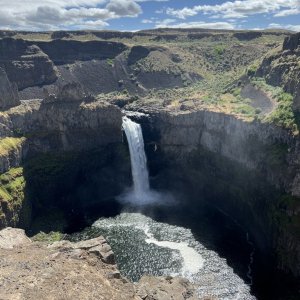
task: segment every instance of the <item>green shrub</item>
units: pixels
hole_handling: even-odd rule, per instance
[[[258,65],[252,65],[250,66],[249,66],[247,70],[247,74],[249,77],[253,77],[255,74],[258,68]]]
[[[225,47],[222,45],[219,45],[215,46],[214,50],[217,55],[219,56],[223,55],[223,54],[225,51]]]
[[[34,241],[45,242],[52,243],[58,241],[63,240],[63,239],[65,235],[60,232],[56,232],[52,231],[48,233],[42,232],[42,231],[32,237],[31,239]]]
[[[114,59],[108,58],[106,61],[108,65],[110,65],[112,68],[114,65]]]

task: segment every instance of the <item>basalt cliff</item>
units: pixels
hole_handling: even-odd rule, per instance
[[[130,165],[127,147],[124,142],[121,128],[122,116],[124,112],[142,125],[152,185],[175,192],[189,191],[191,205],[196,205],[201,195],[236,221],[253,236],[259,251],[273,258],[275,267],[296,278],[300,276],[300,148],[299,132],[300,58],[300,37],[298,33],[269,31],[166,30],[165,29],[132,33],[110,32],[1,32],[0,47],[0,227],[21,227],[32,233],[43,231],[68,231],[79,218],[85,224],[84,211],[109,207],[109,200],[130,184]],[[56,260],[68,254],[74,262],[93,268],[104,268],[84,251],[84,263],[76,258],[82,250],[72,247],[71,253],[55,250],[46,250],[45,245],[32,243],[21,247],[22,256],[32,250],[38,258],[46,251],[59,253],[53,263],[50,257],[48,262],[55,269]],[[136,297],[132,284],[114,278],[109,281],[102,279],[103,285],[109,285],[110,293],[116,293],[113,281],[117,280],[131,297]],[[14,259],[15,253],[11,253],[8,259]],[[8,285],[14,289],[12,281]]]

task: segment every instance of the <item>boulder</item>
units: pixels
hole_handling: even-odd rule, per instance
[[[66,84],[59,87],[58,90],[56,94],[49,94],[49,93],[45,87],[44,90],[44,101],[49,103],[50,102],[60,101],[75,102],[81,101],[89,102],[93,100],[94,100],[94,98],[86,94],[81,84],[80,84],[76,82],[72,82]]]
[[[0,249],[12,249],[17,246],[26,245],[31,243],[31,241],[26,235],[24,230],[22,229],[8,227],[6,228],[1,230],[0,233]]]
[[[84,241],[81,241],[73,245],[74,250],[75,249],[83,249],[87,251],[89,252],[87,253],[92,253],[99,257],[102,261],[108,264],[115,264],[115,257],[113,252],[111,248],[107,243],[105,239],[101,236],[100,237]]]
[[[137,285],[137,294],[141,299],[150,300],[167,300],[171,299],[176,300],[184,300],[186,299],[193,300],[200,299],[196,295],[195,290],[191,283],[184,279],[178,277],[174,277],[174,278],[170,276],[166,277],[159,277],[143,276]]]

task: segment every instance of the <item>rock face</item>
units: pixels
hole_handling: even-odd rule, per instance
[[[228,159],[236,162],[251,170],[263,170],[265,174],[272,184],[283,187],[287,192],[291,192],[296,196],[300,196],[293,188],[297,173],[300,172],[300,167],[295,156],[297,152],[299,141],[291,134],[287,131],[271,124],[262,124],[256,121],[250,122],[246,122],[230,115],[208,111],[184,111],[176,112],[158,111],[145,108],[139,110],[150,114],[151,125],[153,130],[159,139],[159,143],[162,151],[170,153],[178,154],[178,159],[186,153],[192,152],[200,146],[210,151]],[[284,172],[277,172],[270,167],[266,169],[264,166],[267,162],[269,153],[266,151],[268,146],[285,145],[289,151],[283,159],[289,159],[290,168],[294,171],[289,173],[290,178]]]
[[[58,65],[74,63],[77,60],[83,61],[96,59],[101,60],[115,57],[128,48],[122,43],[115,42],[97,41],[89,41],[85,42],[75,41],[70,41],[58,39],[48,42],[36,42],[35,44],[43,50],[43,52],[47,54],[54,63]]]
[[[146,47],[140,46],[135,46],[133,47],[132,47],[128,56],[128,64],[130,65],[135,63],[139,60],[146,57],[150,52],[152,50]]]
[[[300,43],[300,34],[299,32],[297,33],[292,35],[288,37],[284,40],[283,46],[283,50],[291,50],[291,51],[295,50],[299,47]]]
[[[185,182],[189,188],[187,192],[191,195],[206,195],[219,207],[241,223],[256,236],[256,241],[260,248],[272,248],[277,255],[277,260],[279,268],[300,276],[300,247],[298,234],[300,226],[299,179],[300,168],[298,156],[300,141],[287,131],[273,125],[256,122],[246,122],[226,114],[207,111],[190,111],[172,112],[147,108],[139,110],[149,114],[139,120],[143,125],[144,136],[148,151],[149,164],[160,168],[165,164],[172,170],[164,178],[172,177],[170,187]],[[282,194],[289,195],[291,203],[279,200]],[[274,195],[268,194],[267,190],[274,191]],[[251,194],[255,189],[255,197]],[[236,170],[230,174],[229,170]],[[248,178],[244,183],[243,178]]]
[[[257,71],[257,75],[264,77],[269,84],[276,86],[283,86],[286,91],[294,95],[294,109],[298,111],[300,110],[300,37],[299,33],[298,33],[286,38],[283,45],[283,48],[275,53],[266,56],[262,63]]]
[[[46,88],[45,90],[44,88],[45,99],[44,97],[44,102],[67,101],[74,102],[82,101],[81,102],[86,101],[84,102],[91,101],[89,102],[94,101],[96,99],[91,96],[86,95],[83,88],[81,84],[74,82],[71,83],[68,83],[58,88],[57,94],[49,94],[49,93]]]
[[[0,295],[1,299],[25,299],[29,300],[42,299],[61,299],[63,294],[63,299],[82,299],[91,300],[95,299],[114,300],[170,299],[196,299],[195,291],[190,283],[178,278],[156,279],[149,277],[145,277],[136,285],[123,278],[112,260],[107,263],[99,253],[107,253],[111,252],[110,248],[103,237],[76,243],[61,241],[48,245],[42,242],[32,242],[27,238],[22,230],[8,228],[0,231],[0,282],[1,286]],[[107,249],[99,251],[94,248]]]
[[[20,102],[18,94],[18,89],[16,85],[17,84],[12,84],[9,80],[6,73],[4,69],[0,68],[0,108],[1,110],[10,108],[11,107],[16,106],[20,104]]]
[[[43,152],[55,149],[66,150],[83,150],[120,142],[121,140],[121,111],[116,107],[104,102],[95,102],[87,103],[74,100],[71,103],[67,98],[66,101],[61,101],[46,103],[39,101],[29,101],[25,102],[20,106],[12,109],[8,112],[15,131],[19,132],[26,136],[30,134],[31,148],[32,151]]]
[[[57,79],[57,75],[53,63],[45,53],[37,46],[20,39],[6,38],[0,40],[0,59],[10,82],[17,84],[19,90],[32,86],[48,84],[53,83]]]
[[[27,168],[23,175],[23,170],[21,166],[20,171],[15,172],[24,162],[44,153],[62,153],[67,151],[76,155],[83,151],[103,150],[110,147],[110,152],[98,158],[99,168],[106,168],[110,164],[112,170],[106,171],[108,176],[118,178],[113,175],[114,166],[113,157],[118,160],[118,146],[121,142],[122,137],[121,128],[121,112],[118,107],[102,101],[97,101],[93,98],[86,95],[81,85],[71,83],[63,86],[59,89],[56,95],[48,95],[43,101],[35,100],[23,102],[19,105],[0,115],[1,124],[0,129],[0,172],[5,174],[0,175],[0,228],[7,226],[22,226],[26,228],[30,225],[31,211],[39,210],[33,200],[26,197],[25,188],[25,183],[28,179]],[[80,164],[74,161],[77,167],[74,167],[74,174],[70,174],[69,181],[75,184],[81,168]],[[53,177],[52,186],[57,183]],[[60,166],[56,166],[58,170],[62,170]],[[106,184],[107,190],[110,185]]]

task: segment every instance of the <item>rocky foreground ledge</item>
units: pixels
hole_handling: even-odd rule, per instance
[[[182,278],[144,276],[139,282],[135,284],[122,277],[116,266],[114,255],[110,247],[102,236],[92,239],[75,243],[68,241],[61,241],[50,244],[43,242],[33,242],[27,237],[22,229],[6,228],[0,231],[0,300],[17,299],[35,300],[40,299],[80,299],[127,300],[131,299],[138,300],[169,300],[198,299],[191,284]]]

